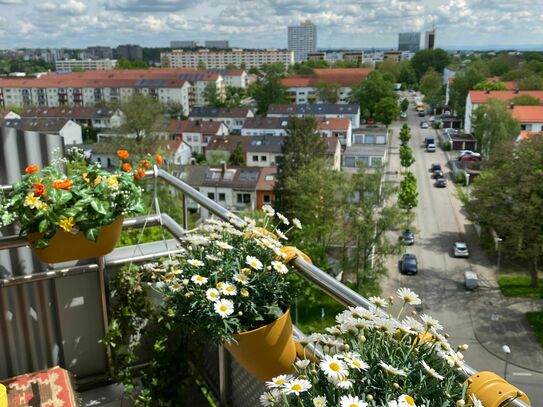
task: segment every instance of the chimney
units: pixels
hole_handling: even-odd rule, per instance
[[[514,109],[515,105],[515,103],[514,102],[510,102],[509,107],[511,108],[509,109]]]
[[[489,94],[490,92],[490,90],[489,89],[485,89],[485,94]]]
[[[226,173],[227,169],[227,165],[226,161],[221,161],[220,163],[221,167],[221,171],[223,174]]]
[[[519,92],[519,88],[515,88],[514,91],[515,94],[518,94]]]

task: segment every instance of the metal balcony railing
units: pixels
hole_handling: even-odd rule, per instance
[[[233,361],[221,345],[216,356],[210,356],[205,363],[206,378],[212,390],[222,406],[253,406],[258,404],[258,397],[265,387],[254,379]],[[0,279],[0,294],[2,289],[43,281],[52,280],[94,272],[98,273],[98,282],[102,328],[104,335],[108,329],[108,314],[105,273],[107,268],[121,265],[127,262],[140,262],[162,257],[177,250],[165,246],[165,249],[146,254],[142,253],[125,257],[106,256],[106,258],[99,258],[95,264],[77,265],[59,269]],[[160,179],[182,193],[183,227],[178,224],[167,214],[142,216],[123,220],[123,228],[139,228],[145,226],[162,226],[178,239],[183,236],[188,228],[188,218],[187,197],[216,216],[226,221],[239,218],[189,185],[165,171],[155,167],[154,170],[147,171],[147,175]],[[373,305],[366,299],[317,267],[297,257],[293,263],[298,274],[341,304],[347,306],[361,306],[368,309]],[[18,248],[27,246],[27,241],[15,235],[0,238],[0,250]],[[459,370],[462,377],[466,379],[478,372],[465,363]],[[511,406],[529,407],[526,403],[517,399],[510,403]],[[8,192],[12,187],[0,185],[0,191]],[[295,335],[299,337],[305,335],[295,327]],[[67,363],[62,364],[69,368]],[[0,308],[2,303],[0,295]]]

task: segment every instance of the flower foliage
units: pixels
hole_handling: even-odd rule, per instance
[[[132,165],[128,162],[129,154],[126,150],[118,150],[121,168],[111,173],[102,169],[99,163],[89,164],[81,149],[73,148],[67,151],[65,158],[55,160],[52,164],[41,169],[35,165],[28,166],[19,181],[13,185],[13,189],[6,197],[0,193],[0,226],[9,224],[16,220],[21,226],[20,235],[25,236],[34,232],[40,232],[43,237],[33,243],[35,248],[45,248],[58,229],[73,233],[83,232],[87,239],[95,241],[98,237],[100,227],[111,223],[120,215],[129,215],[143,212],[142,191],[137,181],[145,175],[140,166],[133,173],[125,169]]]
[[[315,333],[306,338],[304,345],[311,343],[322,354],[320,360],[306,347],[305,358],[296,362],[296,373],[292,375],[282,375],[267,383],[267,389],[260,398],[262,406],[383,406],[390,407],[427,406],[457,406],[457,401],[466,406],[476,406],[474,399],[466,400],[466,386],[462,385],[458,370],[463,365],[463,356],[459,351],[467,349],[467,345],[462,345],[456,350],[451,347],[444,334],[439,332],[442,328],[438,321],[424,314],[419,319],[409,316],[399,321],[391,316],[391,302],[375,296],[371,301],[375,304],[370,310],[360,307],[351,307],[336,316],[337,325],[327,328],[327,334]],[[406,308],[420,303],[419,297],[409,289],[400,289],[397,294],[400,299],[401,308],[398,319]]]
[[[290,306],[294,293],[289,267],[283,261],[282,244],[277,235],[285,236],[289,229],[282,232],[279,226],[288,224],[288,220],[268,207],[263,227],[256,227],[256,223],[250,219],[240,222],[231,223],[210,219],[184,237],[183,251],[181,255],[155,265],[154,273],[160,275],[164,285],[165,306],[169,307],[175,315],[185,321],[185,327],[190,333],[218,343],[232,341],[234,334],[258,328],[275,320]]]

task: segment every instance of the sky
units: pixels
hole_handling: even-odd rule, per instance
[[[466,47],[514,48],[520,46],[543,50],[543,0],[288,0],[0,0],[0,49],[11,49],[23,47],[44,48],[83,48],[94,45],[115,45],[131,43],[147,46],[168,47],[171,40],[229,40],[230,46],[252,48],[287,48],[287,26],[296,25],[308,17],[318,28],[318,48],[397,48],[399,32],[420,31],[436,28],[436,46],[445,48]]]

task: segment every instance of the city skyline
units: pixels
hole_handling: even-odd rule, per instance
[[[350,1],[346,0],[334,3],[304,0],[267,0],[257,2],[246,0],[226,0],[218,4],[210,0],[198,2],[191,0],[114,0],[107,2],[100,0],[52,0],[41,2],[34,0],[0,0],[0,48],[9,49],[24,47],[39,48],[84,48],[91,45],[116,45],[126,43],[135,43],[145,46],[168,47],[171,40],[199,40],[217,38],[228,40],[233,47],[259,48],[287,48],[287,28],[309,18],[319,29],[319,48],[397,48],[398,32],[427,31],[435,24],[437,34],[436,48],[493,48],[514,49],[518,47],[538,49],[543,48],[543,29],[538,20],[543,11],[543,5],[526,0],[520,0],[510,5],[497,0],[466,0],[456,1],[422,0],[416,3],[402,0],[393,0],[385,3],[375,0]]]

